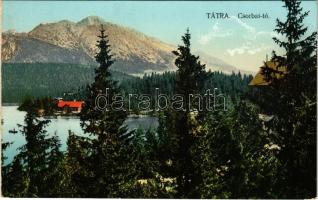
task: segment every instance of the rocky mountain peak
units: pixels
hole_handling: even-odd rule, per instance
[[[77,21],[77,25],[86,25],[84,26],[91,25],[95,25],[104,24],[107,22],[105,21],[100,17],[96,16],[89,16],[83,19],[78,22]]]
[[[132,28],[125,27],[108,22],[101,18],[96,16],[89,16],[77,22],[73,22],[68,20],[64,20],[52,23],[41,23],[28,33],[7,33],[3,34],[2,53],[2,62],[17,62],[22,63],[29,62],[74,63],[85,64],[94,62],[97,50],[96,42],[98,39],[100,24],[103,24],[111,46],[111,52],[116,60],[116,70],[128,73],[134,73],[134,74],[152,71],[176,70],[174,63],[175,56],[171,53],[176,47],[140,32]],[[207,69],[226,71],[231,72],[237,69],[216,58],[199,54],[202,56],[202,61],[207,64]]]

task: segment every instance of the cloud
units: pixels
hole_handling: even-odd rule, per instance
[[[231,19],[240,25],[242,28],[246,30],[247,34],[244,35],[244,38],[248,40],[255,40],[259,37],[267,37],[267,36],[272,38],[273,37],[281,38],[281,35],[273,31],[258,31],[252,26],[247,23],[244,22],[240,19],[235,16],[231,16],[230,20]]]
[[[241,27],[242,27],[244,31],[242,32],[241,33],[241,37],[247,41],[254,41],[258,39],[260,37],[265,38],[263,37],[267,37],[270,39],[273,37],[281,38],[281,36],[280,35],[273,31],[260,31],[256,30],[256,28],[247,23],[242,21],[242,20],[235,16],[230,16],[230,19]],[[202,45],[206,45],[211,41],[216,38],[224,38],[229,37],[234,35],[232,30],[225,30],[221,28],[217,22],[216,22],[208,33],[205,34],[200,36],[198,42]],[[237,51],[234,52],[242,52],[241,48],[237,48]],[[235,37],[237,37],[237,34],[235,34]]]
[[[270,31],[264,30],[259,30],[248,23],[245,22],[235,16],[231,16],[232,26],[228,29],[222,28],[222,24],[215,23],[209,32],[205,34],[200,36],[198,42],[202,45],[206,45],[213,40],[217,38],[219,39],[222,38],[231,39],[232,43],[222,40],[226,43],[225,45],[229,47],[224,51],[225,55],[233,57],[233,56],[242,55],[252,56],[259,53],[269,53],[265,51],[270,51],[274,48],[271,46],[272,42],[272,37],[282,38],[279,34],[273,31],[269,30]],[[235,29],[235,34],[233,33]]]
[[[257,33],[256,37],[261,36],[270,36],[271,38],[275,37],[279,39],[283,39],[284,37],[284,36],[276,32],[272,31],[267,31],[269,32],[265,31],[261,31]]]
[[[268,49],[265,47],[257,47],[259,48],[249,49],[247,50],[248,54],[253,55],[263,50]]]
[[[203,35],[199,38],[199,42],[201,45],[205,45],[209,43],[209,42],[215,38],[223,38],[231,36],[232,34],[229,30],[225,31],[221,29],[220,28],[218,24],[219,23],[215,23],[212,28],[211,31],[204,35]]]
[[[252,34],[256,33],[256,29],[248,24],[244,22],[235,16],[231,16],[230,19],[232,19],[236,22],[248,32],[250,33],[254,33]]]
[[[233,56],[237,54],[240,55],[245,53],[248,48],[247,46],[244,46],[240,47],[231,49],[227,49],[227,53],[231,56]]]
[[[263,44],[259,47],[252,46],[252,44],[250,43],[246,43],[240,47],[229,49],[226,50],[229,55],[232,56],[246,54],[253,55],[264,50],[270,49],[270,46],[265,45]]]

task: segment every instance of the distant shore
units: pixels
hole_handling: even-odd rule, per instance
[[[21,104],[17,103],[2,103],[1,107],[2,106],[19,106]]]

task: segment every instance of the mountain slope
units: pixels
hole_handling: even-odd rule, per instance
[[[54,45],[41,41],[37,39],[30,38],[26,38],[22,37],[17,39],[16,44],[16,51],[11,57],[8,63],[31,63],[35,62],[46,63],[73,63],[90,64],[94,64],[94,60],[89,56],[81,50],[71,49],[67,49]]]
[[[107,22],[98,17],[90,16],[76,23],[67,20],[63,20],[55,23],[40,24],[28,33],[21,33],[7,32],[3,34],[2,55],[2,61],[9,63],[67,63],[90,64],[96,64],[94,57],[97,51],[96,40],[102,23],[108,35],[113,55],[116,61],[111,69],[131,74],[140,74],[153,71],[157,72],[171,70],[175,70],[174,61],[174,55],[170,52],[177,48],[152,37],[148,36],[133,29],[124,27]],[[209,69],[227,72],[237,71],[235,68],[216,58],[210,56],[204,55],[202,59]]]

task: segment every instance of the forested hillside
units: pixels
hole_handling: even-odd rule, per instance
[[[84,87],[94,79],[94,70],[95,66],[86,66],[77,64],[47,63],[40,63],[28,64],[24,63],[20,64],[4,63],[2,66],[2,101],[5,103],[20,103],[27,97],[42,97],[46,96],[53,97],[63,97],[63,93],[77,93],[80,88]],[[119,81],[135,78],[133,77],[117,71],[112,71],[112,78],[113,78]]]
[[[94,77],[94,70],[95,66],[87,66],[75,64],[65,64],[57,63],[46,64],[42,63],[30,64],[8,64],[4,63],[2,67],[3,80],[2,78],[3,100],[4,103],[21,103],[25,98],[30,97],[34,98],[39,97],[63,97],[65,93],[73,93],[76,98],[84,98],[84,92],[87,84],[93,81]],[[161,93],[169,95],[173,93],[174,88],[175,72],[168,72],[161,74],[152,73],[150,74],[146,74],[142,77],[135,77],[116,71],[111,71],[112,79],[119,81],[123,92],[127,93],[144,94],[149,94],[154,96],[155,88],[159,88]],[[206,87],[208,89],[218,88],[224,93],[234,98],[236,98],[246,90],[248,84],[252,77],[244,75],[238,74],[227,75],[219,72],[210,72],[208,74],[209,80]]]
[[[146,74],[140,78],[130,79],[122,81],[120,85],[123,92],[130,94],[145,94],[150,95],[152,105],[155,105],[156,92],[160,94],[164,94],[170,96],[176,95],[175,88],[176,73],[172,72],[166,72],[162,74]],[[213,91],[216,87],[219,95],[221,93],[227,97],[227,104],[232,105],[239,102],[240,98],[246,94],[249,89],[248,85],[252,78],[252,75],[244,75],[232,73],[231,75],[225,74],[221,72],[206,72],[206,78],[203,90],[203,93],[208,90]],[[136,108],[138,106],[132,102],[132,107]],[[158,91],[155,89],[158,88]]]

